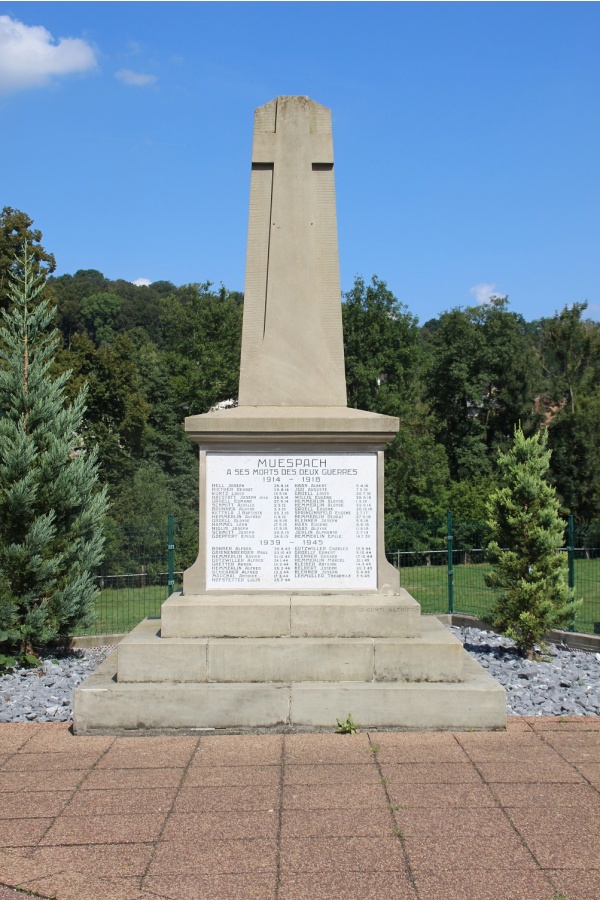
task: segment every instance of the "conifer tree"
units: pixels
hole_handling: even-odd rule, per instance
[[[526,438],[520,426],[515,429],[513,445],[510,450],[499,455],[499,488],[491,495],[488,505],[488,521],[493,538],[488,547],[488,559],[492,564],[492,571],[486,578],[487,585],[502,591],[490,613],[489,621],[494,628],[512,638],[522,654],[533,658],[535,643],[539,644],[549,629],[570,624],[573,620],[575,605],[572,590],[568,587],[566,554],[558,552],[563,543],[565,525],[559,516],[559,502],[554,488],[547,481],[551,452],[546,449],[546,433]]]
[[[91,623],[97,591],[94,569],[100,563],[103,544],[103,522],[107,506],[106,492],[98,486],[96,451],[83,446],[82,427],[85,404],[85,388],[70,405],[65,400],[65,386],[71,373],[67,372],[53,378],[51,369],[60,337],[53,323],[56,310],[44,295],[44,274],[35,276],[34,257],[27,244],[11,270],[10,304],[0,319],[0,649],[18,648],[22,656],[54,639],[65,639],[75,627]]]

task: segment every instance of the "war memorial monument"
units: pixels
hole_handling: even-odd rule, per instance
[[[346,397],[330,110],[304,96],[281,96],[255,111],[243,329],[238,407],[186,418],[185,429],[199,448],[200,486],[199,558],[184,574],[182,592],[172,594],[163,605],[160,619],[145,619],[75,693],[75,733],[129,730],[252,729],[328,729],[350,714],[363,727],[422,729],[503,729],[506,721],[504,689],[465,652],[460,642],[434,617],[422,617],[419,604],[400,586],[398,571],[387,562],[384,550],[384,449],[399,429],[396,418],[346,407]]]

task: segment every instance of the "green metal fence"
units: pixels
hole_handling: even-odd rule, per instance
[[[444,521],[408,521],[393,519],[386,523],[387,558],[399,569],[401,585],[415,597],[425,613],[461,613],[483,617],[490,609],[496,594],[484,583],[489,566],[485,561],[485,548],[489,539],[489,531],[484,522],[455,520],[450,511]],[[162,603],[174,591],[181,588],[182,569],[194,559],[197,551],[197,533],[179,527],[172,515],[153,527],[132,526],[112,531],[107,535],[105,558],[98,575],[99,596],[96,607],[96,621],[85,633],[96,635],[128,632],[147,616],[159,616]],[[570,583],[583,603],[577,614],[574,630],[600,633],[600,523],[574,525],[571,517],[566,529],[567,543],[563,550],[568,554]]]
[[[450,511],[445,521],[390,521],[387,530],[387,557],[400,571],[400,584],[413,595],[426,613],[462,613],[482,617],[489,611],[497,594],[485,584],[485,575],[490,569],[485,560],[485,549],[490,536],[486,523],[474,521],[455,521]],[[584,602],[577,613],[573,631],[600,633],[600,523],[576,525],[570,516],[566,526],[567,545],[561,550],[568,554],[569,582],[575,590],[575,596]]]
[[[176,530],[174,516],[168,516],[163,523],[155,526],[131,526],[110,530],[107,535],[104,561],[98,573],[99,596],[96,605],[96,620],[84,633],[96,635],[128,632],[146,617],[159,616],[162,603],[181,583],[182,572],[175,572]]]

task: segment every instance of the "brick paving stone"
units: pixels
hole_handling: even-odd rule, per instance
[[[58,816],[39,845],[99,844],[109,844],[130,842],[134,843],[157,840],[166,816],[166,811],[143,816],[105,815],[92,817]],[[42,821],[40,820],[23,820],[27,821]]]
[[[147,789],[175,789],[180,785],[185,771],[180,768],[169,769],[161,768],[134,768],[132,769],[95,769],[87,774],[80,787],[80,791],[109,789],[118,790]]]
[[[85,875],[76,873],[62,873],[58,875],[26,882],[20,885],[21,889],[41,892],[46,896],[56,895],[59,900],[99,900],[104,897],[108,900],[144,900],[149,896],[140,891],[136,884],[120,884],[113,880],[104,880],[91,878]]]
[[[37,846],[53,821],[53,818],[13,818],[1,820],[0,835],[0,847],[14,847]]]
[[[40,724],[3,723],[0,727],[0,756],[14,752],[31,740],[40,728]]]
[[[495,807],[499,804],[493,793],[487,785],[479,783],[401,783],[390,780],[387,785],[387,789],[390,800],[396,807],[403,809],[415,807],[434,808],[446,808],[450,807],[465,808]]]
[[[557,892],[561,893],[570,900],[597,900],[600,896],[600,865],[596,868],[591,868],[586,871],[579,869],[547,869],[546,874],[553,882]]]
[[[280,864],[278,900],[333,897],[428,900],[551,900],[561,892],[570,900],[600,900],[600,795],[600,718],[509,719],[507,732],[249,735],[185,737],[77,738],[65,724],[0,726],[0,836],[11,844],[0,848],[0,893],[20,883],[59,900],[178,900],[206,898],[275,900],[278,859]]]
[[[283,740],[283,735],[224,735],[200,738],[199,746],[191,761],[191,766],[226,766],[279,765],[281,758],[281,751]]]
[[[576,768],[580,775],[594,785],[600,786],[600,762],[598,763],[580,763],[576,764]]]
[[[30,848],[21,848],[19,852],[15,850],[0,848],[0,882],[13,886],[17,885],[27,879],[37,878],[62,871],[62,866],[59,860],[36,860],[26,855]]]
[[[22,748],[22,752],[30,753],[53,752],[104,752],[116,741],[114,736],[74,736],[70,723],[40,723],[39,727]]]
[[[363,764],[373,760],[368,735],[364,734],[343,735],[332,733],[326,734],[307,734],[285,735],[284,744],[284,751],[286,764],[294,764],[309,765],[322,763],[337,764]]]
[[[377,760],[381,763],[454,763],[469,762],[464,751],[454,734],[444,733],[427,733],[423,734],[398,732],[394,733],[379,732],[371,736],[371,748],[376,752]]]
[[[8,773],[15,770],[21,772],[80,770],[91,769],[98,761],[103,752],[98,750],[86,752],[39,752],[33,753],[19,752],[10,757],[3,766],[4,771]]]
[[[176,877],[198,873],[206,875],[276,873],[277,845],[275,840],[251,840],[169,841],[157,843],[155,854],[148,870],[148,875],[157,876],[171,875]]]
[[[173,811],[179,813],[200,811],[225,810],[237,811],[242,810],[267,810],[279,807],[279,785],[254,787],[245,786],[231,787],[182,787],[174,803]]]
[[[10,818],[14,819],[21,818],[41,818],[54,817],[62,812],[72,796],[72,791],[50,791],[28,792],[23,791],[19,792],[5,792],[0,795],[0,828],[3,827],[1,820]]]
[[[404,784],[419,783],[430,784],[435,783],[452,784],[469,783],[482,784],[482,780],[476,769],[471,763],[423,763],[389,764],[382,763],[381,770],[384,777],[392,784]]]
[[[485,782],[524,783],[581,783],[584,779],[574,768],[562,760],[550,762],[543,758],[538,762],[530,753],[527,758],[518,762],[479,762],[477,766]]]
[[[221,766],[198,765],[190,767],[185,775],[182,785],[184,787],[221,787],[244,786],[275,786],[279,784],[281,773],[279,765],[235,765]]]
[[[195,875],[163,876],[148,876],[143,883],[146,890],[156,895],[174,900],[199,900],[199,898],[225,898],[227,900],[275,900],[276,892],[276,874],[267,874],[219,875],[209,876],[194,874]]]
[[[385,872],[397,872],[408,873],[400,841],[391,832],[389,836],[381,835],[375,838],[365,837],[332,837],[306,838],[302,837],[281,838],[280,869],[283,874],[334,871],[338,873],[341,880],[340,889],[353,872],[381,874]]]
[[[539,735],[531,734],[493,734],[477,733],[475,734],[462,734],[457,736],[469,759],[475,762],[519,762],[530,754],[535,755],[535,760],[542,760],[545,764],[558,763],[562,761],[560,756],[555,749],[541,739]]]
[[[287,809],[340,809],[353,810],[372,807],[383,807],[387,801],[382,784],[376,784],[358,785],[349,791],[338,785],[303,785],[292,784],[284,786],[283,797],[283,806]]]
[[[30,856],[31,863],[38,867],[47,871],[57,870],[78,873],[99,878],[120,876],[127,877],[142,877],[153,854],[153,845],[149,843],[122,843],[120,844],[87,844],[71,846],[38,847]]]
[[[194,812],[176,813],[170,814],[160,839],[166,841],[172,840],[181,841],[244,839],[276,839],[279,825],[279,818],[277,810],[241,811],[206,810],[201,808]]]
[[[522,717],[516,716],[507,716],[506,731],[509,732],[529,732],[531,728],[528,721]]]
[[[543,716],[528,717],[526,720],[531,727],[536,732],[554,731],[565,732],[596,731],[600,730],[600,716],[582,716],[563,717]]]
[[[20,771],[0,772],[0,802],[2,802],[2,794],[6,792],[10,793],[28,791],[74,791],[84,779],[88,770],[76,769],[66,769],[57,771]]]
[[[588,731],[587,732],[575,733],[545,732],[544,737],[545,742],[549,744],[567,761],[573,763],[600,762],[600,731]]]
[[[541,809],[546,809],[572,807],[590,807],[600,810],[600,792],[589,785],[584,783],[574,784],[570,783],[564,784],[523,783],[519,784],[495,782],[489,785],[488,789],[504,808],[519,807],[536,808],[538,816]]]
[[[442,871],[434,874],[419,870],[414,873],[415,881],[419,894],[419,900],[471,900],[552,900],[555,895],[553,884],[545,874],[536,870],[529,870],[525,872],[516,871],[511,867],[484,869],[465,866],[458,869],[446,868]]]
[[[284,784],[292,785],[327,784],[351,787],[363,784],[374,784],[381,783],[381,776],[377,766],[372,764],[356,765],[358,764],[340,765],[325,764],[303,765],[287,765],[284,774]]]
[[[183,767],[187,765],[196,751],[198,739],[185,737],[141,737],[116,738],[108,751],[98,763],[98,768],[104,769],[121,768],[125,769],[142,768],[172,768]]]
[[[380,835],[388,835],[392,834],[393,822],[389,810],[362,808],[359,815],[349,815],[346,809],[284,809],[282,815],[281,838],[312,837],[372,837]]]
[[[78,791],[63,811],[63,816],[140,815],[151,815],[155,812],[168,812],[175,798],[176,788],[170,789],[115,789]]]
[[[282,875],[279,890],[279,900],[332,900],[332,898],[343,898],[343,900],[386,900],[391,897],[395,900],[416,900],[417,895],[406,873],[398,872],[382,874],[374,873],[364,874],[353,872],[344,877],[338,873],[332,875],[326,872],[320,871],[316,874],[287,873]]]

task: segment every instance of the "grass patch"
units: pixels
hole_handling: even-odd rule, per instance
[[[400,584],[421,604],[423,613],[446,613],[448,609],[448,569],[446,565],[400,567]],[[487,563],[479,564],[455,564],[453,584],[454,588],[454,612],[480,616],[488,612],[493,604],[496,593],[486,586],[484,578],[490,567]],[[575,631],[592,632],[594,622],[600,621],[600,559],[585,560],[579,559],[575,561],[575,591],[577,597],[583,597],[583,605],[579,611],[575,626]]]
[[[168,594],[166,585],[150,585],[142,587],[128,586],[102,589],[96,604],[96,622],[81,634],[125,633],[129,631],[147,616],[160,616],[160,608]],[[423,613],[446,613],[448,609],[448,570],[446,565],[410,566],[400,568],[400,584],[421,604]],[[485,586],[484,576],[491,568],[486,564],[463,564],[454,565],[454,612],[480,616],[489,611],[494,599],[494,592]],[[584,602],[576,620],[575,631],[593,632],[595,622],[600,622],[600,559],[576,559],[575,564],[575,574],[576,596],[583,597]],[[174,589],[179,590],[180,586],[176,585]]]
[[[96,603],[96,620],[88,629],[79,631],[81,635],[87,634],[91,635],[98,634],[123,633],[130,631],[145,618],[159,616],[162,603],[167,599],[168,591],[166,585],[150,585],[142,587],[107,588],[101,591]]]

